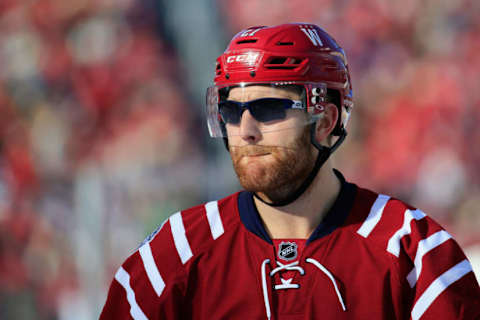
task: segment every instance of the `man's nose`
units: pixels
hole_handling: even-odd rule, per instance
[[[245,110],[242,115],[240,121],[240,134],[242,139],[250,143],[254,143],[258,142],[261,138],[261,131],[259,127],[259,123],[251,114],[249,110]]]

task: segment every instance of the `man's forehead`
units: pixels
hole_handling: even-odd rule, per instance
[[[231,100],[243,102],[263,98],[269,97],[276,98],[284,98],[294,100],[300,100],[300,95],[297,88],[281,87],[277,87],[269,85],[249,85],[251,86],[238,87],[234,87],[229,90],[228,100]]]

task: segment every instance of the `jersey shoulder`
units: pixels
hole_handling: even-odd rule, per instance
[[[394,256],[398,258],[402,250],[408,250],[420,241],[440,232],[446,236],[451,237],[437,222],[432,219],[424,212],[399,199],[383,194],[379,194],[363,188],[358,188],[356,199],[352,209],[351,226],[352,230],[369,244],[386,253]]]
[[[472,269],[470,264],[461,248],[451,235],[444,228],[422,211],[398,199],[382,194],[378,194],[368,190],[359,188],[352,212],[352,217],[351,229],[379,262],[382,258],[395,268],[402,282],[413,288],[421,276],[426,283],[451,270],[461,269],[461,275],[471,273]]]
[[[150,235],[143,241],[139,248],[139,251],[144,250],[145,247],[149,247],[163,261],[167,258],[174,269],[188,264],[191,259],[210,247],[226,233],[232,229],[240,222],[238,214],[238,208],[237,204],[238,196],[238,192],[216,201],[212,201],[199,205],[174,213],[166,220]]]
[[[111,284],[107,300],[102,313],[101,319],[123,319],[129,315],[137,315],[139,319],[150,318],[160,318],[159,313],[177,315],[181,310],[181,302],[186,293],[189,269],[196,256],[201,256],[201,253],[220,241],[239,222],[237,203],[238,194],[233,194],[223,199],[196,206],[173,214],[145,239],[137,250],[127,258],[117,271]]]
[[[460,247],[450,234],[435,221],[422,211],[402,201],[383,194],[378,194],[359,187],[349,220],[348,226],[361,242],[363,247],[369,251],[372,263],[379,264],[381,260],[386,262],[397,279],[399,287],[411,300],[411,319],[418,319],[422,317],[429,318],[474,319],[478,316],[480,303],[478,299],[480,289],[473,273],[471,265]]]

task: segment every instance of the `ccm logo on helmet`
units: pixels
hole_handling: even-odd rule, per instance
[[[323,46],[323,44],[320,37],[317,32],[317,30],[306,27],[300,27],[300,28],[302,31],[309,39],[315,46]]]
[[[226,61],[227,63],[240,62],[245,62],[248,64],[253,65],[255,62],[259,54],[254,52],[250,52],[248,53],[237,55],[232,55],[227,57]]]

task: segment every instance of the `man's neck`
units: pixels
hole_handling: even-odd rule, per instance
[[[341,186],[340,180],[336,176],[333,171],[329,162],[327,162],[318,173],[311,186],[306,190],[304,194],[291,204],[281,207],[272,207],[254,198],[255,204],[267,231],[272,239],[292,238],[301,239],[307,239],[312,233],[327,213],[332,206],[340,192]]]

